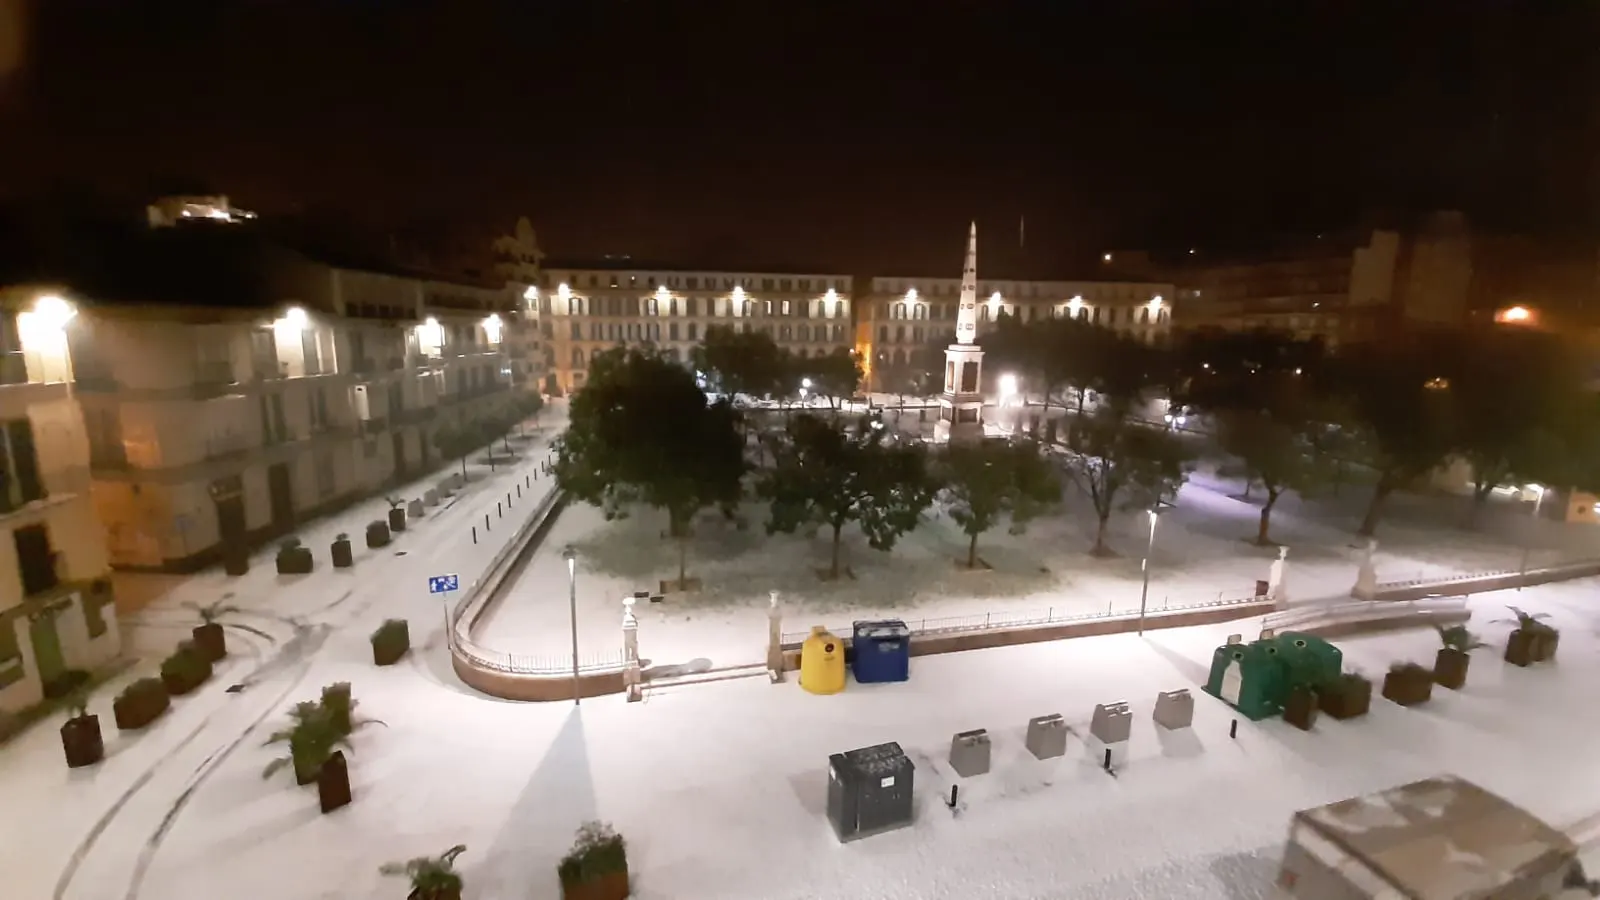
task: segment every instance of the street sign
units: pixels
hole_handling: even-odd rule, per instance
[[[428,577],[429,594],[433,594],[453,592],[459,590],[459,579],[457,574],[447,574]]]

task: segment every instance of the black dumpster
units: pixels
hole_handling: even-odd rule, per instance
[[[914,766],[897,743],[892,742],[830,755],[827,806],[828,817],[841,843],[910,825],[913,818],[913,784]]]

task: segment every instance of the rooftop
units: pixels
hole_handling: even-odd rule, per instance
[[[1568,837],[1509,801],[1455,776],[1438,776],[1297,813],[1295,817],[1374,869],[1397,889],[1420,900],[1494,896],[1505,885],[1525,875],[1556,871],[1576,856],[1576,847]]]

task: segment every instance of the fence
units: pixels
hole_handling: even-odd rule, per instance
[[[457,653],[475,667],[512,675],[570,675],[573,670],[571,655],[512,654],[489,650],[458,636],[455,646]],[[605,672],[622,668],[624,664],[623,652],[620,648],[615,651],[598,653],[579,653],[579,673]]]
[[[1044,611],[1001,611],[959,616],[913,619],[902,618],[913,636],[931,636],[1066,624],[1127,618],[1138,614],[1136,610],[1074,613],[1052,607]],[[1260,603],[1264,598],[1254,596],[1174,606],[1169,605],[1147,610],[1147,615],[1151,617],[1184,612]],[[796,650],[811,632],[786,632],[781,635],[782,649]],[[847,627],[829,630],[842,636],[849,635],[852,629]]]

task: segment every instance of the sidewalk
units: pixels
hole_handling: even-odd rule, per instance
[[[537,504],[517,502],[516,487],[532,481],[565,419],[554,409],[533,441],[514,446],[519,458],[494,470],[474,463],[469,484],[379,550],[368,550],[360,539],[366,523],[386,513],[388,503],[376,497],[297,532],[317,556],[317,568],[307,576],[278,576],[270,550],[258,555],[247,575],[231,579],[216,569],[187,577],[122,624],[127,652],[142,658],[132,671],[97,691],[89,707],[101,720],[107,759],[91,769],[71,771],[64,764],[56,730],[59,714],[40,723],[0,751],[0,795],[15,814],[0,826],[0,869],[9,872],[6,896],[68,900],[139,897],[142,885],[175,866],[191,875],[213,863],[175,850],[160,852],[167,840],[216,839],[215,829],[250,826],[256,816],[237,807],[295,803],[280,786],[238,776],[239,766],[252,775],[277,753],[259,747],[293,702],[314,698],[324,683],[352,681],[357,699],[379,690],[416,698],[468,690],[455,679],[444,644],[442,597],[427,595],[427,576],[456,573],[464,587],[477,577]],[[225,619],[231,653],[203,689],[174,701],[171,711],[143,732],[122,734],[111,721],[111,699],[130,678],[149,674],[199,619],[182,604],[221,601],[241,609]],[[368,636],[384,618],[409,619],[413,651],[408,662],[385,670],[373,667]],[[338,532],[349,532],[357,544],[353,569],[333,569],[326,548]],[[448,473],[442,469],[400,491],[417,495]],[[215,785],[221,790],[200,792],[229,759],[239,757]],[[152,887],[143,897],[173,896]],[[498,514],[509,492],[513,507]]]

